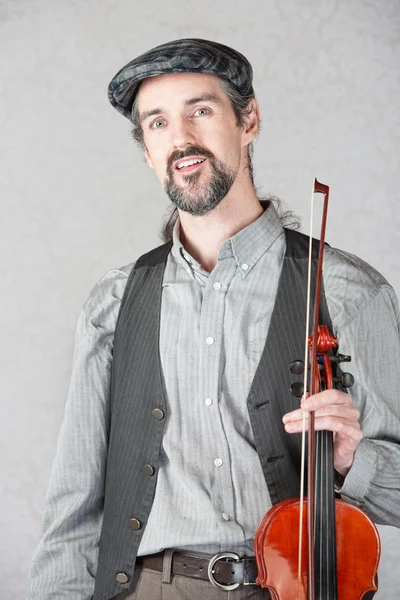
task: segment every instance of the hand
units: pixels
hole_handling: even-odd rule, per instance
[[[288,433],[297,433],[302,431],[303,412],[315,411],[315,430],[331,430],[334,434],[334,468],[345,478],[353,463],[355,451],[363,436],[359,422],[360,413],[353,405],[350,395],[335,389],[329,389],[309,397],[302,399],[301,408],[284,415],[282,420]],[[305,429],[309,427],[307,421]]]

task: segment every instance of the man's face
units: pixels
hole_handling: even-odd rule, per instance
[[[181,209],[194,215],[202,215],[215,208],[228,193],[235,181],[246,153],[242,126],[238,126],[236,116],[229,100],[217,76],[193,73],[163,75],[149,78],[142,83],[138,93],[138,108],[144,135],[145,153],[148,164],[154,169],[157,177],[172,201]]]

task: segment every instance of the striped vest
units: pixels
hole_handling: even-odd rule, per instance
[[[98,567],[93,600],[108,600],[129,587],[134,569],[137,552],[152,505],[157,481],[160,449],[168,408],[159,353],[160,321],[163,277],[166,261],[172,245],[168,243],[146,254],[139,259],[129,277],[121,305],[115,332],[111,384],[109,447],[106,476],[103,523],[100,540]],[[286,228],[286,252],[280,277],[277,297],[264,349],[247,399],[248,411],[257,450],[272,503],[298,495],[300,463],[300,437],[286,434],[281,419],[285,413],[298,408],[299,402],[290,392],[291,384],[302,377],[290,374],[289,367],[292,361],[303,356],[304,348],[308,254],[308,237]],[[325,296],[322,292],[320,321],[331,327]],[[312,268],[315,277],[319,243],[314,240]]]

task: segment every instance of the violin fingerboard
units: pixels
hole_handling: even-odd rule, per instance
[[[315,574],[315,600],[337,600],[338,595],[336,548],[335,494],[334,489],[333,440],[333,433],[329,431],[318,431],[315,435],[315,536],[314,540]]]

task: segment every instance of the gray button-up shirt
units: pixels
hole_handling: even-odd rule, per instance
[[[259,522],[271,504],[256,450],[247,410],[247,397],[267,336],[285,250],[285,239],[279,217],[271,205],[259,219],[222,244],[215,270],[208,274],[185,250],[179,240],[179,227],[174,230],[174,244],[166,265],[163,284],[160,349],[170,413],[164,436],[155,498],[138,554],[148,554],[170,547],[212,552],[229,549],[245,556],[253,553],[253,538]],[[78,325],[72,376],[63,425],[46,501],[43,537],[34,559],[30,581],[30,599],[86,600],[92,597],[102,516],[102,500],[107,449],[106,439],[110,375],[115,324],[127,279],[133,265],[109,272],[95,287],[84,306]],[[350,393],[361,414],[361,424],[365,436],[357,450],[355,460],[341,491],[344,498],[367,509],[378,522],[400,525],[400,376],[400,319],[395,293],[381,275],[357,257],[327,247],[324,266],[324,286],[335,335],[339,337],[340,351],[353,357],[348,369],[356,379]]]

